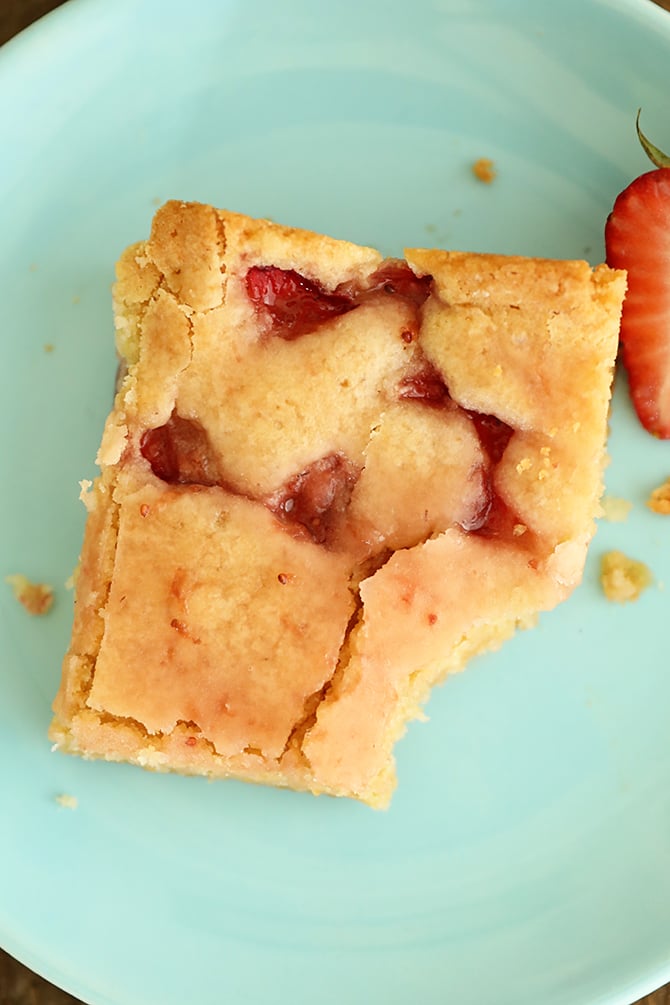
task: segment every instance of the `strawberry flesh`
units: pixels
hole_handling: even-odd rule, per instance
[[[318,284],[294,270],[287,270],[274,266],[253,266],[247,273],[245,279],[247,294],[257,310],[265,311],[271,320],[274,334],[289,341],[314,330],[322,323],[349,311],[357,305],[349,296],[328,292]]]
[[[425,302],[429,295],[432,279],[431,275],[421,276],[416,276],[404,261],[388,259],[382,265],[370,278],[369,292],[374,292],[380,290],[390,295],[396,295],[419,307]]]
[[[613,268],[626,270],[628,274],[628,287],[623,307],[621,326],[621,350],[623,363],[628,374],[631,398],[637,414],[644,428],[659,438],[670,439],[670,168],[659,168],[639,176],[617,197],[605,228],[607,264]]]
[[[406,376],[401,380],[398,391],[400,399],[406,399],[420,401],[433,406],[441,406],[451,402],[449,392],[439,371],[431,364],[426,362],[420,370]]]
[[[174,412],[163,426],[145,431],[140,441],[140,453],[149,464],[155,476],[169,484],[212,486],[219,484],[221,480],[217,459],[204,429],[195,421],[183,418]]]
[[[246,292],[257,312],[269,319],[271,333],[289,342],[315,331],[320,325],[352,310],[379,293],[396,296],[412,304],[417,311],[428,297],[432,280],[430,276],[416,276],[404,261],[388,259],[369,276],[364,286],[354,282],[344,282],[331,291],[293,269],[283,269],[274,265],[252,266],[245,275]],[[409,331],[403,336],[411,342],[415,333]]]
[[[344,516],[358,472],[347,458],[339,453],[333,453],[317,460],[294,477],[270,498],[265,501],[267,505],[283,523],[291,525],[300,536],[307,537],[320,544],[326,543],[340,519]]]

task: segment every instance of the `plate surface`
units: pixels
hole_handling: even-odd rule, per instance
[[[95,474],[93,460],[112,391],[115,366],[110,300],[113,263],[125,245],[146,235],[157,204],[169,197],[196,199],[375,245],[391,255],[414,244],[601,260],[603,222],[619,189],[648,166],[634,136],[634,114],[641,105],[646,132],[666,146],[670,16],[644,0],[341,0],[327,6],[304,0],[195,0],[187,5],[155,0],[72,0],[0,52],[0,200],[3,295],[1,574],[19,572],[57,585],[56,609],[45,619],[29,618],[5,586],[0,593],[0,944],[31,967],[93,1005],[324,1003],[563,1005],[630,1002],[670,979],[670,687],[666,582],[670,583],[670,523],[643,505],[651,489],[670,475],[670,445],[651,440],[638,426],[619,378],[612,415],[608,491],[635,504],[627,522],[600,524],[581,586],[565,605],[434,693],[427,724],[414,723],[397,749],[399,785],[391,810],[379,814],[357,804],[247,786],[153,775],[126,766],[86,763],[51,752],[46,733],[71,619],[71,597],[64,585],[76,561],[84,523],[77,482]],[[648,562],[658,580],[635,605],[607,604],[598,587],[598,557],[613,546]],[[470,165],[482,155],[494,159],[498,176],[490,186],[475,180]],[[77,797],[75,811],[56,803],[63,792]]]

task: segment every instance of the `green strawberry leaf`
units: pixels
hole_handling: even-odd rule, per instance
[[[649,140],[642,131],[639,124],[641,109],[638,109],[636,120],[636,129],[639,140],[646,154],[655,166],[661,168],[670,168],[670,157],[653,144]]]

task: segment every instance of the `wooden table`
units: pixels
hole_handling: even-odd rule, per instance
[[[0,1005],[83,1005],[79,1001],[45,981],[17,962],[0,949]],[[59,6],[65,0],[0,0],[0,45],[47,12]],[[663,988],[641,1000],[635,1005],[670,1005],[670,983]],[[660,6],[670,12],[670,0],[652,0]]]

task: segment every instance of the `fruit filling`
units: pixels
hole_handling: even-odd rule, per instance
[[[507,537],[517,536],[518,532],[513,529],[521,525],[517,517],[495,490],[493,478],[495,467],[500,461],[514,431],[507,423],[495,416],[470,409],[462,409],[474,425],[485,461],[478,473],[482,486],[480,503],[468,519],[460,524],[463,530],[487,536]],[[461,408],[452,398],[440,372],[426,360],[420,369],[402,379],[398,389],[400,399],[416,401],[435,408]]]
[[[417,277],[404,262],[388,260],[370,276],[365,286],[342,283],[331,293],[318,283],[293,270],[282,269],[276,266],[252,266],[245,275],[246,293],[257,311],[270,319],[272,333],[289,341],[315,330],[319,325],[354,309],[371,296],[381,293],[402,298],[417,308],[428,298],[431,276]]]
[[[246,273],[245,282],[248,297],[259,312],[265,312],[271,320],[273,333],[287,340],[292,340],[315,329],[321,323],[352,310],[357,305],[350,296],[337,293],[329,293],[317,283],[303,276],[295,270],[286,270],[273,266],[254,266]]]
[[[487,461],[483,469],[483,484],[482,505],[476,517],[463,529],[483,536],[508,538],[518,536],[523,526],[518,517],[497,492],[494,485],[494,470],[501,459],[513,433],[513,429],[503,421],[495,416],[481,413],[471,410],[466,410],[475,427],[483,453]],[[521,532],[525,532],[525,526]]]
[[[370,276],[368,293],[381,290],[388,295],[395,295],[413,303],[418,307],[422,305],[429,296],[432,277],[428,275],[424,276],[417,276],[404,261],[388,259]]]
[[[427,362],[421,369],[403,378],[400,383],[398,391],[400,398],[420,401],[428,405],[437,406],[448,405],[452,401],[447,388],[438,370]]]
[[[142,436],[140,443],[140,453],[150,465],[154,475],[169,484],[194,485],[210,487],[221,483],[221,475],[217,459],[205,430],[196,421],[182,418],[174,411],[169,420],[163,426],[148,430]]]
[[[319,544],[327,543],[346,511],[358,473],[349,460],[340,453],[334,453],[317,460],[293,478],[267,501],[266,505],[276,514],[283,523],[290,525],[302,535],[306,535]]]
[[[468,409],[466,412],[473,422],[479,438],[481,446],[491,465],[496,465],[500,461],[513,434],[513,430],[507,423],[495,416]]]

